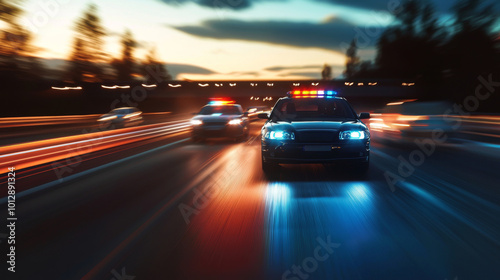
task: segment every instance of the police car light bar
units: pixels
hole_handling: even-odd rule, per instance
[[[219,98],[211,98],[209,103],[207,104],[212,105],[225,105],[234,104],[235,102],[236,101],[227,99]]]
[[[334,98],[337,94],[337,92],[332,90],[305,90],[303,91],[297,90],[293,91],[290,91],[288,94],[289,97],[294,98]]]

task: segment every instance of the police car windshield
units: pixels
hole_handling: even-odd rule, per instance
[[[276,104],[271,117],[273,120],[292,121],[322,121],[337,120],[355,119],[357,118],[354,111],[346,101],[342,99],[324,99],[314,98],[312,99],[286,99],[282,100]]]
[[[207,106],[203,107],[199,113],[199,115],[238,115],[242,114],[242,109],[238,106],[236,106],[232,105],[234,106]]]

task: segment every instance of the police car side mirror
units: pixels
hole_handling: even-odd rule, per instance
[[[266,119],[266,121],[269,117],[270,116],[266,113],[259,113],[258,116],[259,119]]]
[[[248,117],[249,115],[249,113],[248,112],[244,112],[243,115],[244,117]]]
[[[371,117],[370,118],[370,113],[363,112],[365,113],[360,113],[359,118],[360,119],[370,119]]]

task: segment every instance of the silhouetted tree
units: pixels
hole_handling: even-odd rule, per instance
[[[157,56],[156,49],[152,48],[149,52],[142,66],[142,72],[145,79],[148,83],[160,83],[169,80],[171,80],[171,76],[168,72],[164,64],[159,59]]]
[[[31,44],[33,37],[31,33],[19,24],[19,17],[24,12],[20,6],[21,1],[10,0],[0,0],[0,21],[4,23],[4,30],[0,31],[1,40],[0,43],[0,66],[1,76],[7,80],[17,79],[31,80],[38,79],[43,71],[33,71],[34,67],[40,70],[42,66],[32,55],[38,50]]]
[[[78,82],[82,81],[91,82],[102,80],[102,76],[103,74],[98,64],[105,62],[105,55],[103,51],[105,30],[101,23],[101,20],[97,13],[97,6],[91,4],[85,11],[82,17],[76,21],[75,29],[76,33],[75,39],[73,45],[73,50],[70,58],[71,62],[67,76],[73,80]]]
[[[134,51],[137,45],[137,43],[134,39],[132,34],[130,30],[126,30],[122,37],[121,44],[122,42],[122,55],[120,59],[113,62],[113,66],[117,74],[118,79],[124,81],[132,80],[132,76],[135,72]]]
[[[324,64],[324,65],[323,69],[321,73],[322,75],[322,79],[325,80],[331,80],[332,78],[332,68],[328,64]]]
[[[357,43],[356,39],[353,39],[349,47],[346,52],[346,57],[347,55],[344,75],[347,79],[351,78],[355,75],[358,70],[359,66],[359,58],[357,55]]]
[[[445,39],[439,26],[434,12],[434,8],[429,4],[421,4],[421,2],[415,0],[404,2],[401,12],[397,14],[395,24],[387,29],[380,38],[378,44],[378,51],[376,60],[376,64],[383,76],[393,78],[405,78],[418,79],[423,86],[435,89],[442,79],[442,74],[444,67],[442,56],[442,46]],[[426,90],[425,92],[431,95],[431,91]]]
[[[452,36],[446,46],[446,50],[448,61],[452,75],[459,81],[470,80],[474,83],[476,77],[483,73],[491,73],[500,61],[498,61],[498,49],[496,45],[496,37],[499,35],[492,33],[496,22],[496,17],[492,6],[482,6],[480,0],[464,0],[458,2],[454,7],[454,19]]]

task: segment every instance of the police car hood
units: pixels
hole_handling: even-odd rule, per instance
[[[271,129],[276,130],[293,130],[297,131],[306,130],[327,130],[332,131],[356,129],[366,129],[366,126],[361,122],[357,120],[341,120],[337,121],[293,121],[289,122],[283,121],[271,122],[268,124]]]
[[[194,120],[213,121],[227,120],[228,121],[236,118],[240,118],[242,116],[240,115],[197,115],[193,117]]]

